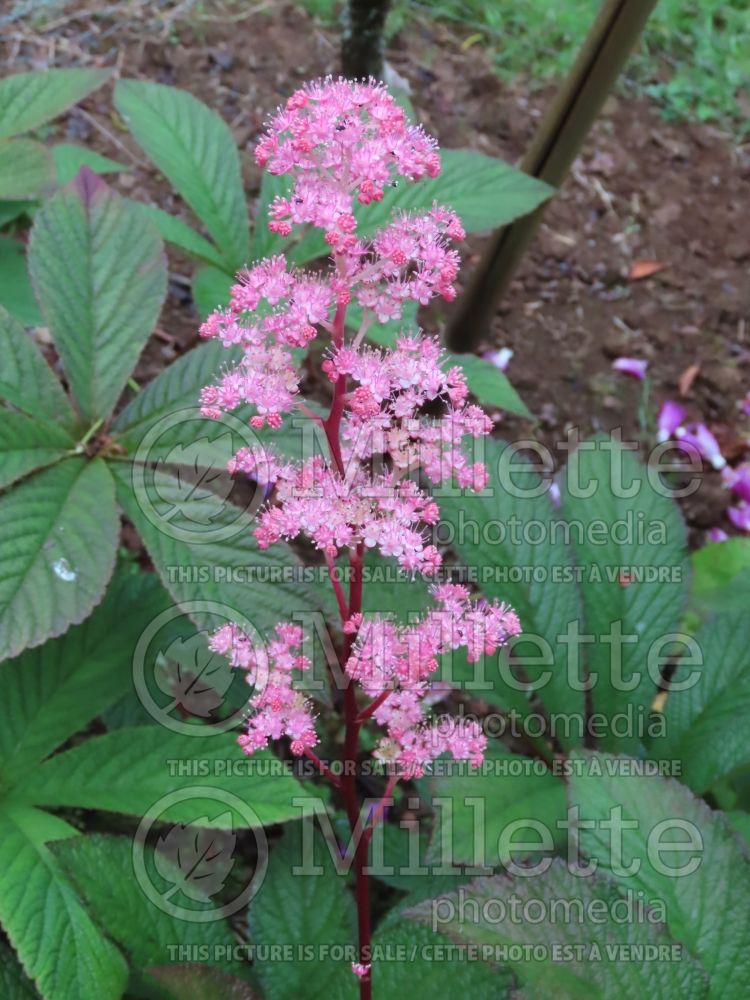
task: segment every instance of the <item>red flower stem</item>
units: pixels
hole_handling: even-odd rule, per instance
[[[390,689],[382,693],[378,696],[363,710],[359,714],[356,720],[360,725],[369,719],[386,700],[390,696],[392,692]]]
[[[369,845],[376,827],[383,817],[385,812],[386,808],[392,804],[394,791],[400,779],[400,775],[394,774],[389,777],[384,794],[374,812],[369,826],[365,831],[364,838]]]
[[[357,794],[355,767],[358,756],[359,733],[361,725],[353,682],[348,678],[344,692],[345,736],[343,773],[337,785],[342,794],[348,821],[355,845],[354,865],[356,902],[358,922],[358,945],[359,963],[370,965],[371,935],[369,889],[369,877],[364,873],[367,866],[369,839],[360,827],[360,812]],[[351,577],[348,606],[340,582],[336,579],[332,557],[326,556],[329,574],[343,623],[362,610],[362,568],[364,545],[360,542],[355,550],[350,551]],[[347,382],[346,376],[342,375],[336,380],[331,408],[327,418],[322,422],[332,461],[341,477],[345,473],[340,438],[341,423],[344,411]],[[343,345],[346,311],[346,304],[342,303],[337,306],[332,329],[332,340],[335,348]],[[370,973],[358,978],[360,1000],[371,1000],[372,993]],[[343,667],[348,660],[356,635],[349,633],[344,636]]]
[[[319,770],[321,774],[337,788],[341,789],[341,782],[338,776],[334,774],[327,764],[318,757],[312,749],[306,747],[304,751],[305,756],[313,762]]]

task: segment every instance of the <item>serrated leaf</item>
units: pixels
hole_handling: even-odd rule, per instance
[[[23,778],[30,768],[42,760],[66,739],[113,703],[132,686],[132,666],[135,647],[143,628],[171,602],[154,575],[121,570],[116,573],[103,601],[83,624],[71,628],[63,635],[21,655],[3,665],[3,698],[0,702],[0,779],[5,786]]]
[[[585,633],[594,638],[583,647],[593,684],[591,692],[594,711],[609,720],[628,706],[645,711],[656,691],[659,661],[670,652],[669,640],[678,631],[686,603],[689,578],[685,524],[676,504],[657,491],[648,479],[647,468],[617,442],[598,437],[586,443],[571,455],[565,473],[562,508],[573,529],[571,536],[578,563],[583,567],[580,585]],[[635,748],[638,743],[634,734],[619,743],[609,724],[600,744],[605,748]]]
[[[6,943],[0,943],[0,994],[6,1000],[38,1000],[39,995],[35,990],[31,982],[25,974],[15,954]]]
[[[62,387],[37,347],[19,323],[7,312],[0,307],[0,349],[3,359],[3,364],[0,370],[0,398],[33,416],[60,423],[68,429],[75,424],[75,417]]]
[[[0,308],[5,309],[17,320],[27,326],[39,326],[42,322],[41,314],[34,298],[27,270],[26,256],[23,245],[17,240],[10,237],[0,235]]]
[[[28,775],[27,781],[12,790],[13,801],[52,807],[67,806],[108,810],[142,817],[171,793],[185,790],[187,797],[158,812],[158,820],[224,829],[256,827],[300,817],[300,809],[291,800],[306,793],[288,771],[268,753],[262,751],[245,763],[234,734],[215,734],[206,737],[177,734],[152,725],[122,729],[92,738],[70,750],[54,755]],[[227,801],[210,798],[205,789],[228,793]],[[239,765],[233,772],[226,761],[237,761]]]
[[[618,903],[624,903],[613,885],[603,878],[579,877],[568,870],[563,862],[557,859],[546,872],[533,877],[481,878],[462,889],[462,908],[455,894],[414,907],[409,914],[427,925],[434,922],[456,942],[484,947],[508,954],[508,962],[518,975],[525,1000],[545,1000],[552,996],[564,1000],[639,1000],[645,995],[665,1000],[702,1000],[707,996],[706,977],[699,964],[687,955],[672,959],[676,945],[659,925],[643,920],[622,920],[616,916]],[[534,920],[512,916],[514,912],[534,914]],[[516,899],[516,911],[509,903]],[[645,949],[654,948],[652,957]]]
[[[227,503],[218,504],[209,531],[196,531],[196,525],[173,514],[174,502],[149,500],[149,517],[143,512],[144,498],[134,495],[129,470],[117,467],[114,471],[118,486],[118,499],[127,516],[137,528],[165,585],[176,601],[217,601],[246,617],[261,634],[297,614],[322,610],[331,615],[331,621],[338,620],[328,590],[307,582],[302,566],[285,546],[276,546],[270,551],[260,550],[252,534],[253,522],[248,514]],[[194,610],[190,615],[199,627],[213,627],[215,623],[210,614]],[[174,567],[191,566],[190,573],[175,572]],[[274,579],[272,587],[266,581]]]
[[[71,625],[80,623],[100,600],[113,570],[118,536],[118,520],[114,497],[114,484],[106,466],[101,460],[67,459],[53,467],[34,475],[0,498],[0,659],[61,634]]]
[[[90,421],[110,415],[147,339],[156,322],[166,291],[167,269],[161,239],[140,213],[84,166],[72,185],[48,200],[36,216],[29,247],[29,269],[38,298],[54,340],[74,396],[84,418]]]
[[[272,851],[267,872],[261,890],[251,904],[249,914],[250,933],[253,944],[268,947],[260,953],[272,954],[271,945],[311,947],[316,955],[315,962],[265,960],[258,962],[258,974],[266,1000],[283,1000],[296,994],[310,1000],[326,997],[340,962],[322,952],[318,957],[316,949],[324,945],[351,948],[356,939],[353,899],[347,890],[345,877],[337,874],[329,852],[329,845],[317,828],[296,822],[287,828],[281,841]],[[314,857],[309,857],[303,850],[305,830],[314,845]],[[315,865],[324,868],[319,874],[294,873],[293,867],[309,868]],[[343,960],[348,975],[352,977],[350,961]]]
[[[258,1000],[258,994],[254,993],[248,984],[237,977],[229,975],[213,967],[197,963],[156,967],[147,970],[148,974],[156,980],[166,991],[171,1000],[204,1000],[209,996],[214,1000]]]
[[[174,245],[200,260],[221,269],[226,266],[221,255],[214,245],[177,217],[153,205],[140,203],[132,202],[155,227],[165,241]]]
[[[507,444],[488,438],[484,455],[490,475],[487,495],[476,495],[463,491],[457,496],[438,497],[443,524],[439,536],[458,552],[462,565],[487,597],[508,602],[519,615],[523,634],[512,644],[513,658],[523,666],[521,675],[514,669],[505,681],[499,667],[504,661],[486,665],[482,674],[493,684],[496,698],[505,707],[514,709],[524,716],[531,712],[522,677],[527,678],[549,712],[567,717],[572,722],[569,734],[563,725],[557,735],[565,747],[580,742],[582,732],[574,724],[581,719],[584,707],[583,692],[570,682],[566,638],[570,625],[579,619],[579,605],[572,554],[566,543],[566,532],[538,475]]]
[[[179,919],[166,909],[155,906],[143,891],[133,874],[133,840],[129,837],[95,834],[54,842],[49,848],[72,882],[92,917],[104,931],[128,955],[132,971],[131,990],[138,996],[153,997],[156,991],[143,972],[148,966],[168,962],[177,947],[208,950],[214,962],[223,968],[233,968],[233,963],[222,960],[220,954],[230,954],[234,939],[226,922],[220,919],[199,923]],[[175,876],[165,858],[162,862],[170,882]]]
[[[0,409],[0,490],[33,471],[53,464],[75,447],[75,442],[59,425],[40,421],[19,412]]]
[[[489,362],[475,355],[463,354],[447,354],[445,366],[459,366],[463,369],[469,389],[479,402],[485,405],[498,408],[531,420],[533,416],[522,400],[506,375]]]
[[[697,649],[684,665],[679,664],[670,682],[671,688],[664,711],[666,735],[649,749],[652,754],[663,760],[681,761],[681,780],[698,793],[704,792],[735,769],[750,762],[750,627],[746,612],[718,615],[695,634]]]
[[[44,842],[53,836],[69,836],[73,831],[62,822],[33,810],[5,802],[0,807],[0,920],[27,973],[36,983],[42,996],[52,1000],[72,996],[87,1000],[120,1000],[127,981],[127,966],[121,954],[97,929]]]
[[[227,815],[224,825],[227,829],[212,829],[207,827],[207,817],[199,817],[189,824],[176,824],[158,839],[154,859],[157,873],[170,884],[170,892],[178,889],[191,900],[202,901],[207,897],[215,896],[222,890],[234,863],[233,853],[236,845],[236,834],[231,828],[231,815]]]
[[[46,69],[42,71],[21,73],[8,76],[0,82],[0,138],[19,134],[30,130],[55,117],[102,85],[111,74],[111,70],[102,70],[87,68],[70,68],[66,69]]]
[[[750,968],[750,957],[746,945],[750,931],[750,858],[723,816],[714,812],[677,781],[639,773],[628,758],[576,752],[570,791],[572,803],[580,808],[579,843],[584,855],[596,859],[600,871],[607,871],[630,891],[642,891],[648,898],[662,901],[670,934],[700,960],[710,976],[710,998],[740,998],[745,994]]]
[[[541,850],[549,851],[565,839],[557,823],[565,818],[566,803],[564,783],[537,761],[490,747],[483,768],[473,769],[464,762],[452,763],[441,759],[434,765],[437,772],[424,778],[426,802],[435,809],[436,818],[428,853],[428,862],[444,867],[465,864],[481,869],[493,869],[511,862],[518,864],[522,854],[502,839],[512,824],[522,833],[516,839],[539,843]],[[549,843],[545,844],[539,834],[539,823],[549,832]]]
[[[144,81],[119,80],[115,89],[115,105],[140,145],[202,221],[220,250],[230,271],[247,263],[249,247],[248,218],[237,149],[231,131],[221,117],[189,93],[175,88]]]
[[[54,164],[48,151],[41,143],[28,139],[0,140],[0,197],[4,199],[30,199],[44,196],[51,188],[55,182]]]
[[[117,173],[131,171],[130,167],[102,155],[88,148],[69,143],[56,143],[51,147],[51,151],[58,185],[63,186],[72,181],[83,166],[87,167],[97,174]]]

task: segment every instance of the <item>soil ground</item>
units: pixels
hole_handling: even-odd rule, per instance
[[[639,418],[640,384],[611,371],[612,358],[623,354],[650,361],[652,412],[666,398],[680,399],[694,419],[704,419],[717,435],[728,458],[741,459],[750,427],[737,406],[750,387],[750,331],[747,326],[750,297],[750,149],[733,146],[727,137],[708,126],[665,123],[650,104],[620,95],[609,99],[561,193],[550,204],[541,230],[496,316],[489,347],[506,346],[515,351],[507,373],[539,420],[537,432],[550,447],[573,425],[585,433],[622,427],[625,435],[643,436]],[[5,33],[0,49],[11,71],[76,64],[115,66],[121,74],[170,84],[189,90],[226,118],[239,146],[250,200],[257,193],[260,178],[251,153],[266,114],[304,80],[338,70],[338,38],[292,4],[275,2],[251,6],[183,3],[158,16],[158,4],[69,3],[60,15],[32,25],[28,18]],[[460,34],[439,25],[418,25],[395,37],[387,54],[389,64],[408,82],[419,118],[445,147],[472,147],[515,163],[522,155],[552,94],[501,82],[476,46],[464,52]],[[133,165],[133,172],[112,177],[123,192],[190,219],[189,213],[138,149],[113,112],[110,89],[103,88],[57,124],[56,134]],[[170,295],[160,325],[141,362],[136,378],[145,381],[196,341],[197,319],[189,293],[190,262],[172,255]],[[722,521],[727,496],[716,475],[709,475],[686,512],[696,535]],[[630,281],[631,268],[639,261],[655,261],[664,267],[650,277]],[[466,277],[486,240],[471,237],[464,249]],[[507,418],[501,429],[505,436],[519,433],[529,426]]]

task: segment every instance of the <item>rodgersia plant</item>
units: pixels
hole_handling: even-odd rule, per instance
[[[359,235],[353,206],[381,200],[385,188],[399,176],[413,181],[440,172],[436,141],[411,124],[381,84],[326,80],[299,89],[274,117],[255,151],[258,163],[273,174],[291,174],[291,193],[270,205],[270,229],[284,236],[301,224],[321,228],[332,253],[328,270],[314,274],[293,269],[281,255],[262,260],[238,276],[228,309],[217,310],[203,323],[201,334],[245,349],[241,363],[201,393],[203,415],[214,418],[245,403],[255,407],[252,426],[278,428],[284,415],[295,409],[321,424],[328,446],[328,458],[316,456],[297,464],[279,458],[269,449],[241,449],[231,461],[231,470],[268,485],[269,503],[259,516],[255,535],[263,548],[283,539],[306,537],[325,558],[340,613],[344,675],[345,762],[357,761],[361,727],[372,720],[383,729],[374,751],[389,776],[383,799],[366,820],[361,820],[354,768],[344,767],[340,778],[314,752],[318,741],[313,706],[294,685],[294,670],[306,670],[301,627],[282,622],[266,651],[259,651],[237,626],[227,625],[214,634],[211,646],[244,671],[254,688],[247,730],[238,741],[248,755],[278,738],[289,737],[292,754],[309,757],[341,793],[355,842],[360,957],[353,965],[363,998],[370,996],[370,924],[366,865],[369,840],[400,778],[419,777],[442,752],[479,765],[487,742],[476,721],[428,718],[430,679],[443,652],[465,646],[469,662],[493,652],[521,629],[516,614],[503,603],[473,602],[467,588],[443,582],[432,588],[436,606],[418,622],[405,625],[363,615],[363,560],[367,549],[378,549],[409,571],[437,574],[442,560],[438,550],[425,542],[425,526],[437,523],[440,509],[430,495],[408,475],[418,469],[432,485],[454,480],[463,488],[482,491],[488,480],[485,467],[467,457],[463,441],[488,434],[493,424],[479,407],[471,404],[461,368],[443,369],[439,344],[423,336],[402,336],[391,351],[366,345],[369,324],[399,319],[406,300],[425,304],[436,296],[451,300],[460,259],[452,244],[465,236],[457,215],[437,204],[421,215],[397,214],[368,240]],[[294,351],[326,335],[331,340],[322,368],[333,389],[330,410],[324,419],[305,407],[300,398],[301,371]],[[335,559],[348,553],[351,580],[346,594],[335,572]],[[347,337],[347,308],[360,306],[363,318],[357,333]]]

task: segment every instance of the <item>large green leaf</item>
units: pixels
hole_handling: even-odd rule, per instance
[[[27,973],[47,1000],[63,1000],[74,996],[83,1000],[120,1000],[127,981],[127,968],[123,957],[95,926],[61,869],[45,844],[47,840],[70,836],[75,832],[60,819],[6,802],[0,805],[0,920]]]
[[[556,515],[546,489],[537,474],[508,446],[493,439],[487,440],[485,457],[490,473],[488,488],[483,494],[462,493],[458,496],[438,497],[443,521],[439,536],[457,551],[470,579],[478,584],[485,596],[510,603],[519,615],[523,633],[513,646],[513,656],[523,668],[520,675],[514,670],[505,681],[494,665],[486,672],[502,705],[527,715],[533,711],[522,688],[524,676],[538,693],[548,711],[560,717],[561,723],[556,732],[563,746],[575,745],[582,737],[581,721],[584,703],[577,670],[571,681],[566,637],[579,618],[579,605],[575,582],[575,571],[564,525]],[[571,724],[568,734],[565,718]]]
[[[428,854],[428,861],[442,867],[466,864],[479,869],[491,869],[518,863],[530,850],[519,851],[518,842],[531,842],[548,851],[565,839],[558,824],[565,819],[566,800],[564,783],[550,773],[542,762],[490,748],[482,768],[474,770],[464,762],[453,763],[440,759],[434,766],[436,772],[425,779],[426,802],[434,807],[437,816]],[[542,826],[550,836],[540,834]]]
[[[39,995],[35,990],[31,982],[26,976],[18,960],[12,950],[7,944],[3,943],[0,947],[0,994],[6,1000],[38,1000]]]
[[[750,538],[735,537],[720,543],[711,543],[692,553],[691,559],[693,574],[689,609],[703,619],[713,613],[736,612],[747,608],[750,601]]]
[[[195,962],[177,965],[153,967],[148,970],[149,976],[156,980],[165,991],[171,1000],[203,1000],[210,996],[212,1000],[258,1000],[258,996],[247,983],[235,976],[230,975],[211,966]]]
[[[650,749],[662,760],[681,761],[681,779],[697,793],[704,792],[735,769],[750,762],[750,623],[745,611],[717,616],[698,631],[695,637],[697,649],[684,665],[679,665],[672,679],[665,709],[666,736]]]
[[[459,366],[463,369],[469,389],[479,402],[488,406],[495,407],[528,419],[534,418],[505,374],[489,362],[475,355],[464,354],[458,355],[448,353],[444,366]]]
[[[206,737],[177,734],[152,725],[122,729],[92,738],[66,752],[55,755],[29,773],[22,785],[15,786],[11,794],[13,801],[34,805],[66,806],[108,810],[142,817],[173,793],[185,793],[184,798],[166,802],[156,815],[162,820],[215,828],[256,827],[298,818],[302,810],[291,801],[305,792],[281,762],[265,751],[245,760],[233,734],[214,734]],[[210,792],[227,793],[226,800],[212,798]]]
[[[481,878],[462,890],[461,901],[455,894],[417,905],[410,913],[418,920],[438,927],[456,942],[488,949],[488,954],[503,953],[519,978],[525,1000],[584,1000],[639,1000],[646,995],[665,1000],[703,1000],[706,996],[706,976],[699,963],[687,955],[671,958],[677,947],[660,925],[644,920],[624,920],[619,916],[625,901],[607,879],[577,876],[557,859],[546,872],[533,877]]]
[[[0,307],[0,351],[4,360],[0,371],[0,398],[32,416],[59,423],[68,428],[75,424],[75,417],[62,387],[31,338],[11,315]]]
[[[58,425],[33,419],[24,413],[0,409],[0,489],[4,488],[32,471],[52,464],[64,456],[66,452],[75,447],[75,441]]]
[[[47,193],[54,183],[55,178],[53,162],[47,149],[41,143],[28,139],[0,140],[0,199],[28,199],[40,197]]]
[[[51,119],[86,96],[101,85],[111,74],[110,70],[72,68],[68,69],[46,69],[42,71],[21,73],[8,76],[0,82],[0,138],[28,131]]]
[[[723,815],[712,813],[709,807],[676,781],[638,773],[637,760],[578,752],[571,784],[571,803],[580,809],[579,842],[583,855],[596,859],[599,869],[613,875],[626,890],[644,893],[647,899],[662,903],[670,933],[701,961],[710,976],[710,998],[740,1000],[746,995],[750,964],[747,942],[750,932],[750,858]]]
[[[156,322],[166,291],[167,272],[163,246],[157,233],[134,207],[114,192],[85,166],[72,185],[47,201],[36,217],[29,248],[29,267],[35,290],[58,350],[74,396],[85,419],[105,418],[111,413],[145,342]]]
[[[85,147],[69,143],[57,143],[52,146],[51,151],[58,185],[62,186],[71,182],[84,165],[97,174],[128,172],[131,168]]]
[[[24,776],[30,768],[43,759],[65,740],[123,695],[133,684],[132,666],[135,648],[140,635],[152,619],[172,603],[153,574],[122,570],[116,573],[103,601],[83,624],[70,629],[63,635],[21,655],[3,666],[3,698],[0,704],[0,778],[5,786]]]
[[[68,459],[33,476],[0,498],[0,657],[13,656],[28,646],[36,646],[49,637],[60,635],[71,625],[80,623],[101,599],[114,566],[118,536],[118,523],[112,478],[105,464],[100,459],[89,463],[82,459]]]
[[[598,437],[585,443],[571,455],[566,469],[563,504],[578,562],[582,565],[581,588],[587,642],[583,648],[593,685],[591,692],[594,710],[608,721],[631,706],[642,711],[648,708],[656,692],[660,666],[674,650],[673,633],[677,633],[686,604],[689,575],[684,522],[676,504],[657,490],[648,477],[646,467],[616,441]],[[634,733],[619,742],[608,724],[600,745],[635,749],[637,742]]]
[[[356,926],[353,899],[347,890],[345,876],[337,874],[329,852],[330,846],[317,829],[297,822],[287,827],[281,842],[273,849],[261,890],[251,904],[249,913],[250,935],[253,944],[262,947],[262,953],[272,956],[272,946],[292,946],[296,949],[311,948],[317,956],[314,962],[267,959],[258,963],[258,972],[265,1000],[281,1000],[296,995],[311,1000],[327,997],[338,963],[330,952],[324,954],[324,946],[350,948],[356,940]],[[312,840],[314,854],[309,856],[303,848],[305,831]],[[316,867],[317,873],[293,872],[294,867],[305,869]],[[351,976],[350,962],[344,961],[347,973]]]
[[[164,240],[174,245],[200,260],[222,270],[225,266],[222,256],[212,243],[199,234],[182,220],[153,205],[132,202],[156,228]]]
[[[118,484],[118,499],[127,516],[137,528],[166,587],[177,602],[210,601],[220,602],[250,622],[261,633],[271,629],[280,621],[323,610],[331,615],[331,621],[338,621],[328,590],[307,581],[312,577],[284,545],[278,545],[267,551],[259,549],[252,534],[253,522],[249,514],[206,491],[205,500],[195,499],[183,491],[172,477],[165,476],[157,482],[158,494],[150,489],[133,490],[130,468],[119,466],[114,470]],[[216,622],[209,613],[194,607],[189,614],[200,627],[212,627]]]
[[[11,237],[0,236],[0,309],[5,310],[26,326],[38,326],[42,324],[42,317],[34,297],[27,271],[26,258],[23,244]]]
[[[234,939],[227,923],[221,919],[200,923],[179,919],[166,908],[158,907],[147,897],[134,877],[133,866],[133,843],[132,838],[94,834],[55,842],[49,847],[74,885],[93,919],[127,956],[132,969],[131,987],[144,981],[143,971],[151,965],[166,965],[180,948],[184,949],[182,954],[203,951],[217,964],[231,967],[231,963],[221,960],[218,956],[231,954]],[[179,878],[177,871],[167,859],[160,859],[160,867],[175,885]],[[200,888],[190,887],[200,897]],[[142,996],[142,988],[132,991]]]
[[[120,80],[115,89],[115,105],[141,146],[202,221],[219,248],[229,269],[234,270],[247,263],[249,248],[248,218],[237,149],[231,131],[221,117],[186,91],[145,81]]]
[[[192,293],[195,305],[201,318],[204,319],[217,308],[225,306],[229,303],[230,295],[230,290],[234,280],[227,272],[209,265],[198,269],[193,275],[192,284]]]

